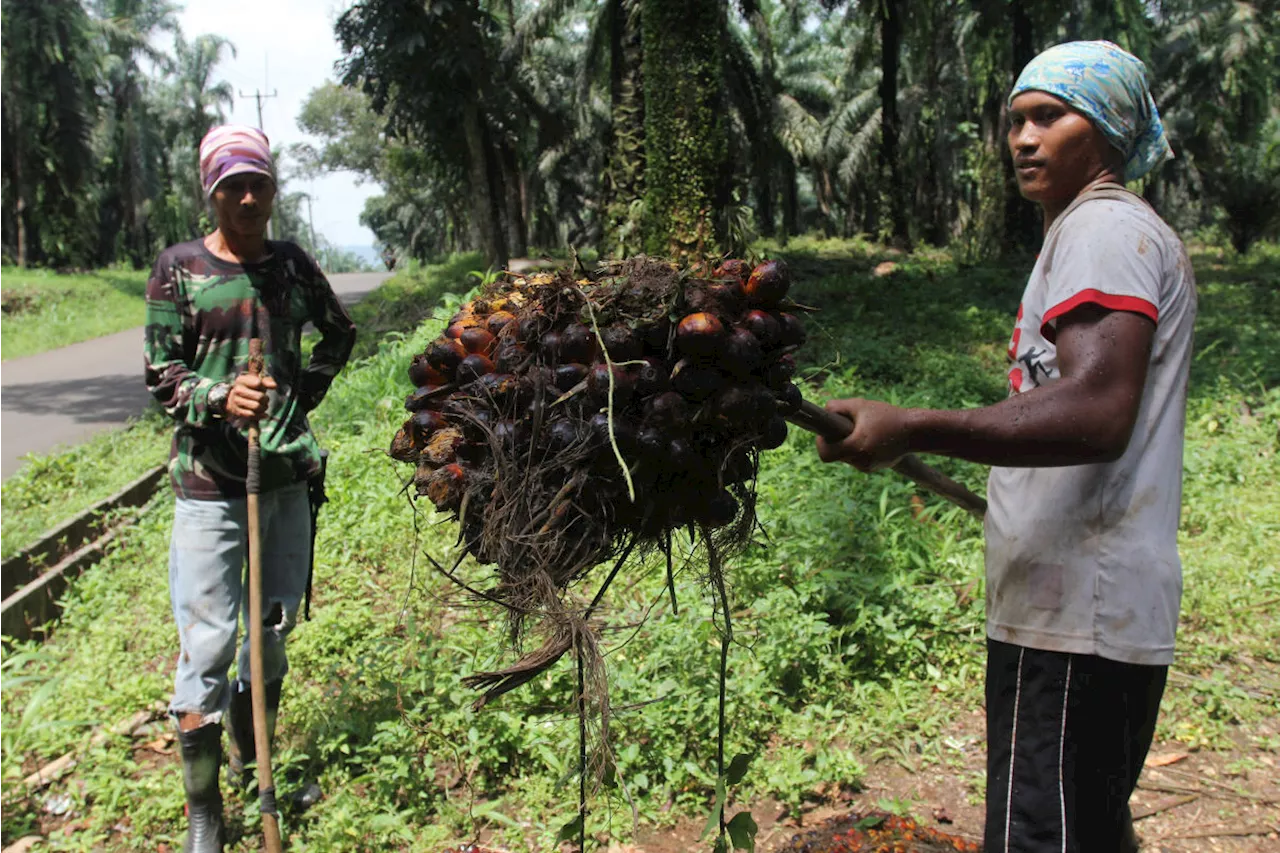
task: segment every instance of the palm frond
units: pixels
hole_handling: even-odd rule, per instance
[[[846,187],[852,187],[870,159],[881,126],[882,116],[881,108],[877,108],[860,130],[849,139],[838,168],[838,178]]]

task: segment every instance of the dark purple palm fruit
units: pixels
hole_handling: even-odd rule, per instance
[[[587,364],[594,360],[597,348],[597,342],[594,332],[588,327],[581,323],[571,323],[564,327],[560,334],[561,361]]]
[[[743,377],[751,374],[759,368],[763,360],[763,348],[759,340],[745,328],[736,328],[729,334],[724,346],[721,359],[722,367],[736,376]]]
[[[722,527],[731,523],[736,518],[738,510],[738,502],[726,489],[719,489],[696,508],[695,516],[697,521],[710,528]]]
[[[643,355],[643,342],[635,331],[622,324],[614,324],[603,329],[601,334],[609,359],[613,362],[625,362],[640,359]]]
[[[769,450],[778,448],[786,441],[788,429],[785,419],[780,416],[775,416],[768,421],[757,443],[758,447],[764,450]]]
[[[747,299],[754,305],[769,307],[777,305],[786,295],[791,283],[789,271],[782,260],[771,260],[758,265],[751,274],[745,286]]]
[[[787,347],[800,346],[806,341],[806,333],[800,321],[795,315],[785,312],[778,312],[777,317],[781,329],[780,342],[782,346]]]
[[[781,327],[778,319],[768,312],[758,309],[753,309],[747,313],[743,321],[743,327],[757,338],[765,351],[770,351],[781,345]]]

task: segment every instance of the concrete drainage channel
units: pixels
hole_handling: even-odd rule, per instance
[[[45,534],[36,542],[0,564],[0,632],[15,639],[27,640],[61,613],[59,599],[73,580],[101,559],[107,546],[129,521],[120,519],[119,510],[140,507],[147,503],[159,488],[166,472],[164,464],[151,469],[122,489]]]
[[[59,600],[74,579],[101,559],[110,543],[134,518],[121,511],[143,507],[163,485],[167,466],[160,465],[150,469],[123,488],[45,534],[38,541],[0,564],[0,581],[3,597],[0,612],[3,635],[20,640],[47,636],[61,610]],[[156,722],[165,716],[165,704],[158,703],[108,728],[100,728],[90,737],[85,752],[114,736],[132,737],[157,735],[162,739],[172,739],[167,722]],[[27,795],[34,795],[72,771],[81,758],[81,751],[72,751],[40,767],[22,781]],[[40,836],[27,836],[4,848],[0,853],[25,853],[46,840]],[[54,794],[45,804],[46,811],[57,816],[71,803],[66,794]]]

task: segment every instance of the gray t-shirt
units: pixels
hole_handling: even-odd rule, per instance
[[[1060,379],[1055,342],[1057,318],[1083,303],[1143,314],[1157,323],[1139,413],[1126,451],[1117,462],[1046,468],[992,468],[988,485],[989,509],[985,521],[988,635],[993,639],[1046,650],[1096,655],[1125,663],[1167,665],[1172,662],[1182,583],[1176,537],[1180,511],[1186,398],[1196,306],[1194,275],[1181,240],[1143,200],[1112,184],[1080,196],[1052,225],[1026,288],[1010,344],[1010,394],[1018,394]]]

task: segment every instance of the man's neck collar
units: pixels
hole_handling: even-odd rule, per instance
[[[1064,203],[1051,209],[1047,206],[1042,205],[1043,220],[1043,230],[1046,235],[1054,222],[1077,198],[1102,184],[1112,183],[1124,186],[1123,176],[1113,170],[1108,169],[1085,185],[1071,198]]]
[[[246,238],[230,235],[219,228],[204,239],[205,247],[218,258],[238,263],[254,263],[265,259],[269,254],[268,244],[264,237]]]

